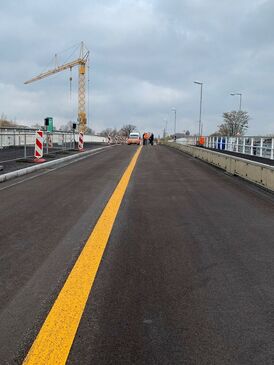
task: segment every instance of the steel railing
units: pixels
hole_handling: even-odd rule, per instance
[[[208,136],[203,138],[202,145],[207,148],[226,151],[260,157],[274,160],[274,137],[248,136],[229,137],[225,136]],[[201,145],[201,139],[195,136],[193,137],[185,137],[177,140],[178,143],[192,145]]]
[[[27,159],[34,155],[35,137],[35,130],[24,130],[0,128],[0,163],[3,163],[11,161]],[[44,141],[43,146],[44,150],[44,154],[49,154],[74,149],[78,141],[78,134],[71,132],[63,132],[52,132],[54,133],[44,132]],[[96,136],[86,135],[84,141],[88,143],[93,142],[106,142],[105,138]]]

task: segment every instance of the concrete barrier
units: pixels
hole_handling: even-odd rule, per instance
[[[173,142],[169,143],[163,143],[170,147],[175,148],[195,157],[207,162],[224,170],[233,175],[235,175],[252,182],[265,188],[269,190],[274,191],[274,166],[269,165],[229,155],[224,154],[210,150],[194,146],[187,145],[183,145]]]

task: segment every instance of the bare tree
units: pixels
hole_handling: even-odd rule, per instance
[[[226,136],[232,136],[241,135],[245,133],[248,128],[248,122],[250,118],[247,111],[231,111],[231,112],[227,112],[223,113],[223,122],[220,126],[219,124],[219,129],[218,133],[221,135]]]
[[[60,126],[59,129],[61,131],[71,131],[73,128],[73,122],[71,121],[69,121],[65,124]]]
[[[98,134],[101,136],[106,137],[111,136],[113,135],[113,131],[115,131],[111,128],[107,128],[103,130]]]
[[[16,125],[16,123],[12,122],[14,121],[8,120],[7,116],[3,113],[2,112],[0,119],[0,127],[15,127]]]
[[[95,130],[94,130],[89,127],[87,127],[86,130],[86,134],[93,135],[95,135]]]
[[[38,130],[41,129],[41,125],[37,123],[34,124],[30,127],[36,129]]]
[[[121,129],[120,132],[123,136],[128,137],[130,133],[134,131],[135,129],[136,131],[136,126],[131,124],[126,124],[128,125],[124,125]]]
[[[108,136],[112,137],[119,136],[117,135],[128,137],[131,132],[135,130],[136,130],[136,126],[130,124],[128,125],[124,125],[119,131],[115,128],[107,128],[103,130],[98,134],[101,136],[108,137]]]

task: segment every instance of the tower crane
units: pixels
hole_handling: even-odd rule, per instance
[[[85,47],[83,42],[81,42],[80,51],[79,57],[72,61],[56,67],[40,74],[27,81],[24,82],[24,84],[29,84],[47,77],[67,69],[71,69],[76,66],[78,66],[78,72],[79,76],[78,83],[78,113],[79,131],[84,133],[86,130],[86,126],[87,122],[85,102],[86,96],[85,78],[86,70],[86,66],[88,61],[89,55],[89,51]]]

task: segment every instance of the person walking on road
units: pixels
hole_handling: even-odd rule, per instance
[[[154,141],[154,135],[152,132],[149,138],[149,142],[153,147]]]
[[[149,139],[150,135],[149,137],[149,133],[145,132],[143,135],[143,145],[148,145]]]
[[[146,133],[143,133],[143,137],[142,135],[143,139],[143,145],[146,145],[146,141],[145,137]]]

